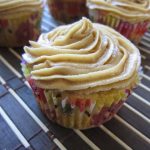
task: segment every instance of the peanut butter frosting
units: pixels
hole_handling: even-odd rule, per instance
[[[9,13],[12,14],[10,13],[29,11],[36,10],[37,8],[40,9],[43,4],[43,1],[46,1],[44,0],[0,0],[0,15],[7,15],[5,14]]]
[[[98,9],[108,11],[109,13],[113,13],[113,15],[117,15],[119,17],[126,17],[121,19],[127,19],[133,21],[146,20],[150,20],[150,0],[87,0],[87,5],[89,8],[90,9]]]
[[[62,91],[76,91],[89,92],[104,91],[108,90],[113,89],[123,88],[128,86],[137,79],[138,70],[141,62],[139,50],[128,40],[120,34],[114,30],[106,26],[94,23],[89,20],[83,17],[81,20],[72,24],[60,26],[48,33],[42,34],[39,38],[37,42],[30,41],[31,46],[24,46],[25,53],[23,55],[23,59],[25,60],[26,64],[31,70],[30,77],[35,80],[36,85],[42,88],[50,89],[54,89]]]

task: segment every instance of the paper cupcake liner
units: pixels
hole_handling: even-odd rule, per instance
[[[94,22],[98,22],[109,26],[113,28],[119,32],[133,42],[133,43],[138,44],[140,41],[145,32],[147,31],[150,25],[150,21],[144,21],[136,23],[132,23],[128,21],[126,21],[116,16],[114,16],[108,12],[101,10],[99,10],[89,9],[89,16]]]
[[[87,9],[85,4],[86,2],[85,0],[81,1],[82,0],[70,0],[72,1],[64,0],[58,0],[60,1],[54,0],[48,0],[48,5],[50,9],[52,16],[59,21],[66,23],[69,23],[75,21],[79,19],[83,16],[87,16]]]
[[[22,46],[28,43],[29,40],[37,40],[38,37],[40,33],[40,29],[41,17],[42,13],[41,10],[37,10],[39,11],[27,12],[28,13],[12,14],[11,16],[7,16],[7,15],[2,18],[0,18],[0,46],[7,47],[17,47]]]
[[[31,85],[33,92],[40,107],[43,113],[52,121],[58,123],[58,124],[67,128],[85,129],[95,127],[100,125],[109,120],[115,115],[129,95],[130,95],[130,90],[128,89],[124,89],[122,94],[119,94],[119,92],[113,96],[116,98],[112,98],[112,94],[110,93],[111,96],[99,97],[96,100],[93,95],[93,99],[85,98],[83,99],[79,97],[80,98],[75,98],[61,97],[61,93],[57,92],[53,90],[42,89],[36,86],[34,82],[34,80],[28,79],[30,85]]]

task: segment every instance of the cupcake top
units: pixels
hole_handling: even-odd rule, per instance
[[[116,15],[132,21],[136,21],[134,22],[141,20],[143,21],[144,20],[150,19],[150,0],[87,0],[87,6],[91,9],[99,9],[108,11],[112,13],[114,14],[112,15]]]
[[[44,0],[0,0],[0,15],[6,15],[6,13],[18,12],[21,11],[21,12],[24,11],[30,11],[34,10],[33,11],[40,8],[42,5]]]
[[[60,26],[48,33],[42,34],[39,38],[37,42],[30,41],[31,47],[26,46],[24,47],[25,53],[23,54],[23,58],[25,62],[27,67],[31,69],[30,77],[35,80],[36,85],[42,88],[50,89],[54,89],[62,91],[68,91],[93,92],[102,91],[119,88],[123,88],[128,86],[135,81],[138,71],[140,64],[140,54],[138,49],[128,40],[120,34],[114,30],[106,26],[94,23],[89,20],[83,17],[81,20],[72,24],[68,25]]]

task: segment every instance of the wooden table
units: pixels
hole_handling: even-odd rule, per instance
[[[48,150],[59,149],[66,150],[64,149],[73,150],[123,150],[127,149],[144,150],[150,150],[150,89],[150,32],[145,34],[145,35],[139,46],[142,55],[143,75],[142,81],[140,85],[134,92],[118,113],[112,120],[97,128],[82,131],[76,130],[67,129],[62,127],[47,120],[47,119],[41,112],[36,102],[28,84],[24,79],[20,67],[21,54],[24,53],[22,49],[17,50],[9,48],[7,49],[1,48],[0,51],[0,150]],[[48,14],[48,8],[46,8],[44,14],[42,28],[43,32],[49,31],[57,26],[59,24]]]

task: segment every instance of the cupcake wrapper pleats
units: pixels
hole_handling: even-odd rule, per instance
[[[23,46],[23,45],[27,44],[29,40],[37,40],[38,37],[40,33],[40,29],[41,17],[42,13],[41,10],[37,10],[39,11],[33,11],[24,13],[24,12],[12,15],[13,16],[7,16],[7,15],[2,18],[0,18],[0,46],[15,47]]]
[[[42,89],[38,87],[34,84],[34,80],[30,79],[31,80],[28,80],[32,88],[37,101],[43,113],[52,121],[57,123],[62,126],[69,128],[85,129],[90,128],[97,126],[98,126],[109,120],[115,115],[122,105],[126,99],[130,94],[130,90],[129,89],[123,90],[124,94],[119,95],[115,94],[115,96],[112,95],[107,97],[108,99],[108,103],[105,97],[101,97],[94,99],[95,96],[93,96],[93,99],[88,99],[74,98],[72,99],[67,97],[63,99],[60,95],[60,93],[54,94],[55,92],[52,90]],[[117,98],[112,98],[112,97],[116,97]]]
[[[145,32],[147,31],[150,25],[150,21],[149,20],[141,21],[143,22],[132,23],[128,21],[126,21],[122,19],[119,17],[114,16],[114,15],[107,12],[103,10],[89,9],[89,15],[91,19],[95,22],[98,22],[109,26],[113,28],[119,32],[130,40],[136,44],[138,44],[140,41]]]
[[[54,0],[48,0],[48,4],[52,15],[55,19],[59,20],[58,21],[67,23],[72,22],[77,20],[83,16],[87,16],[87,9],[85,5],[85,0],[81,1],[76,0],[70,1],[62,0],[58,1]]]

